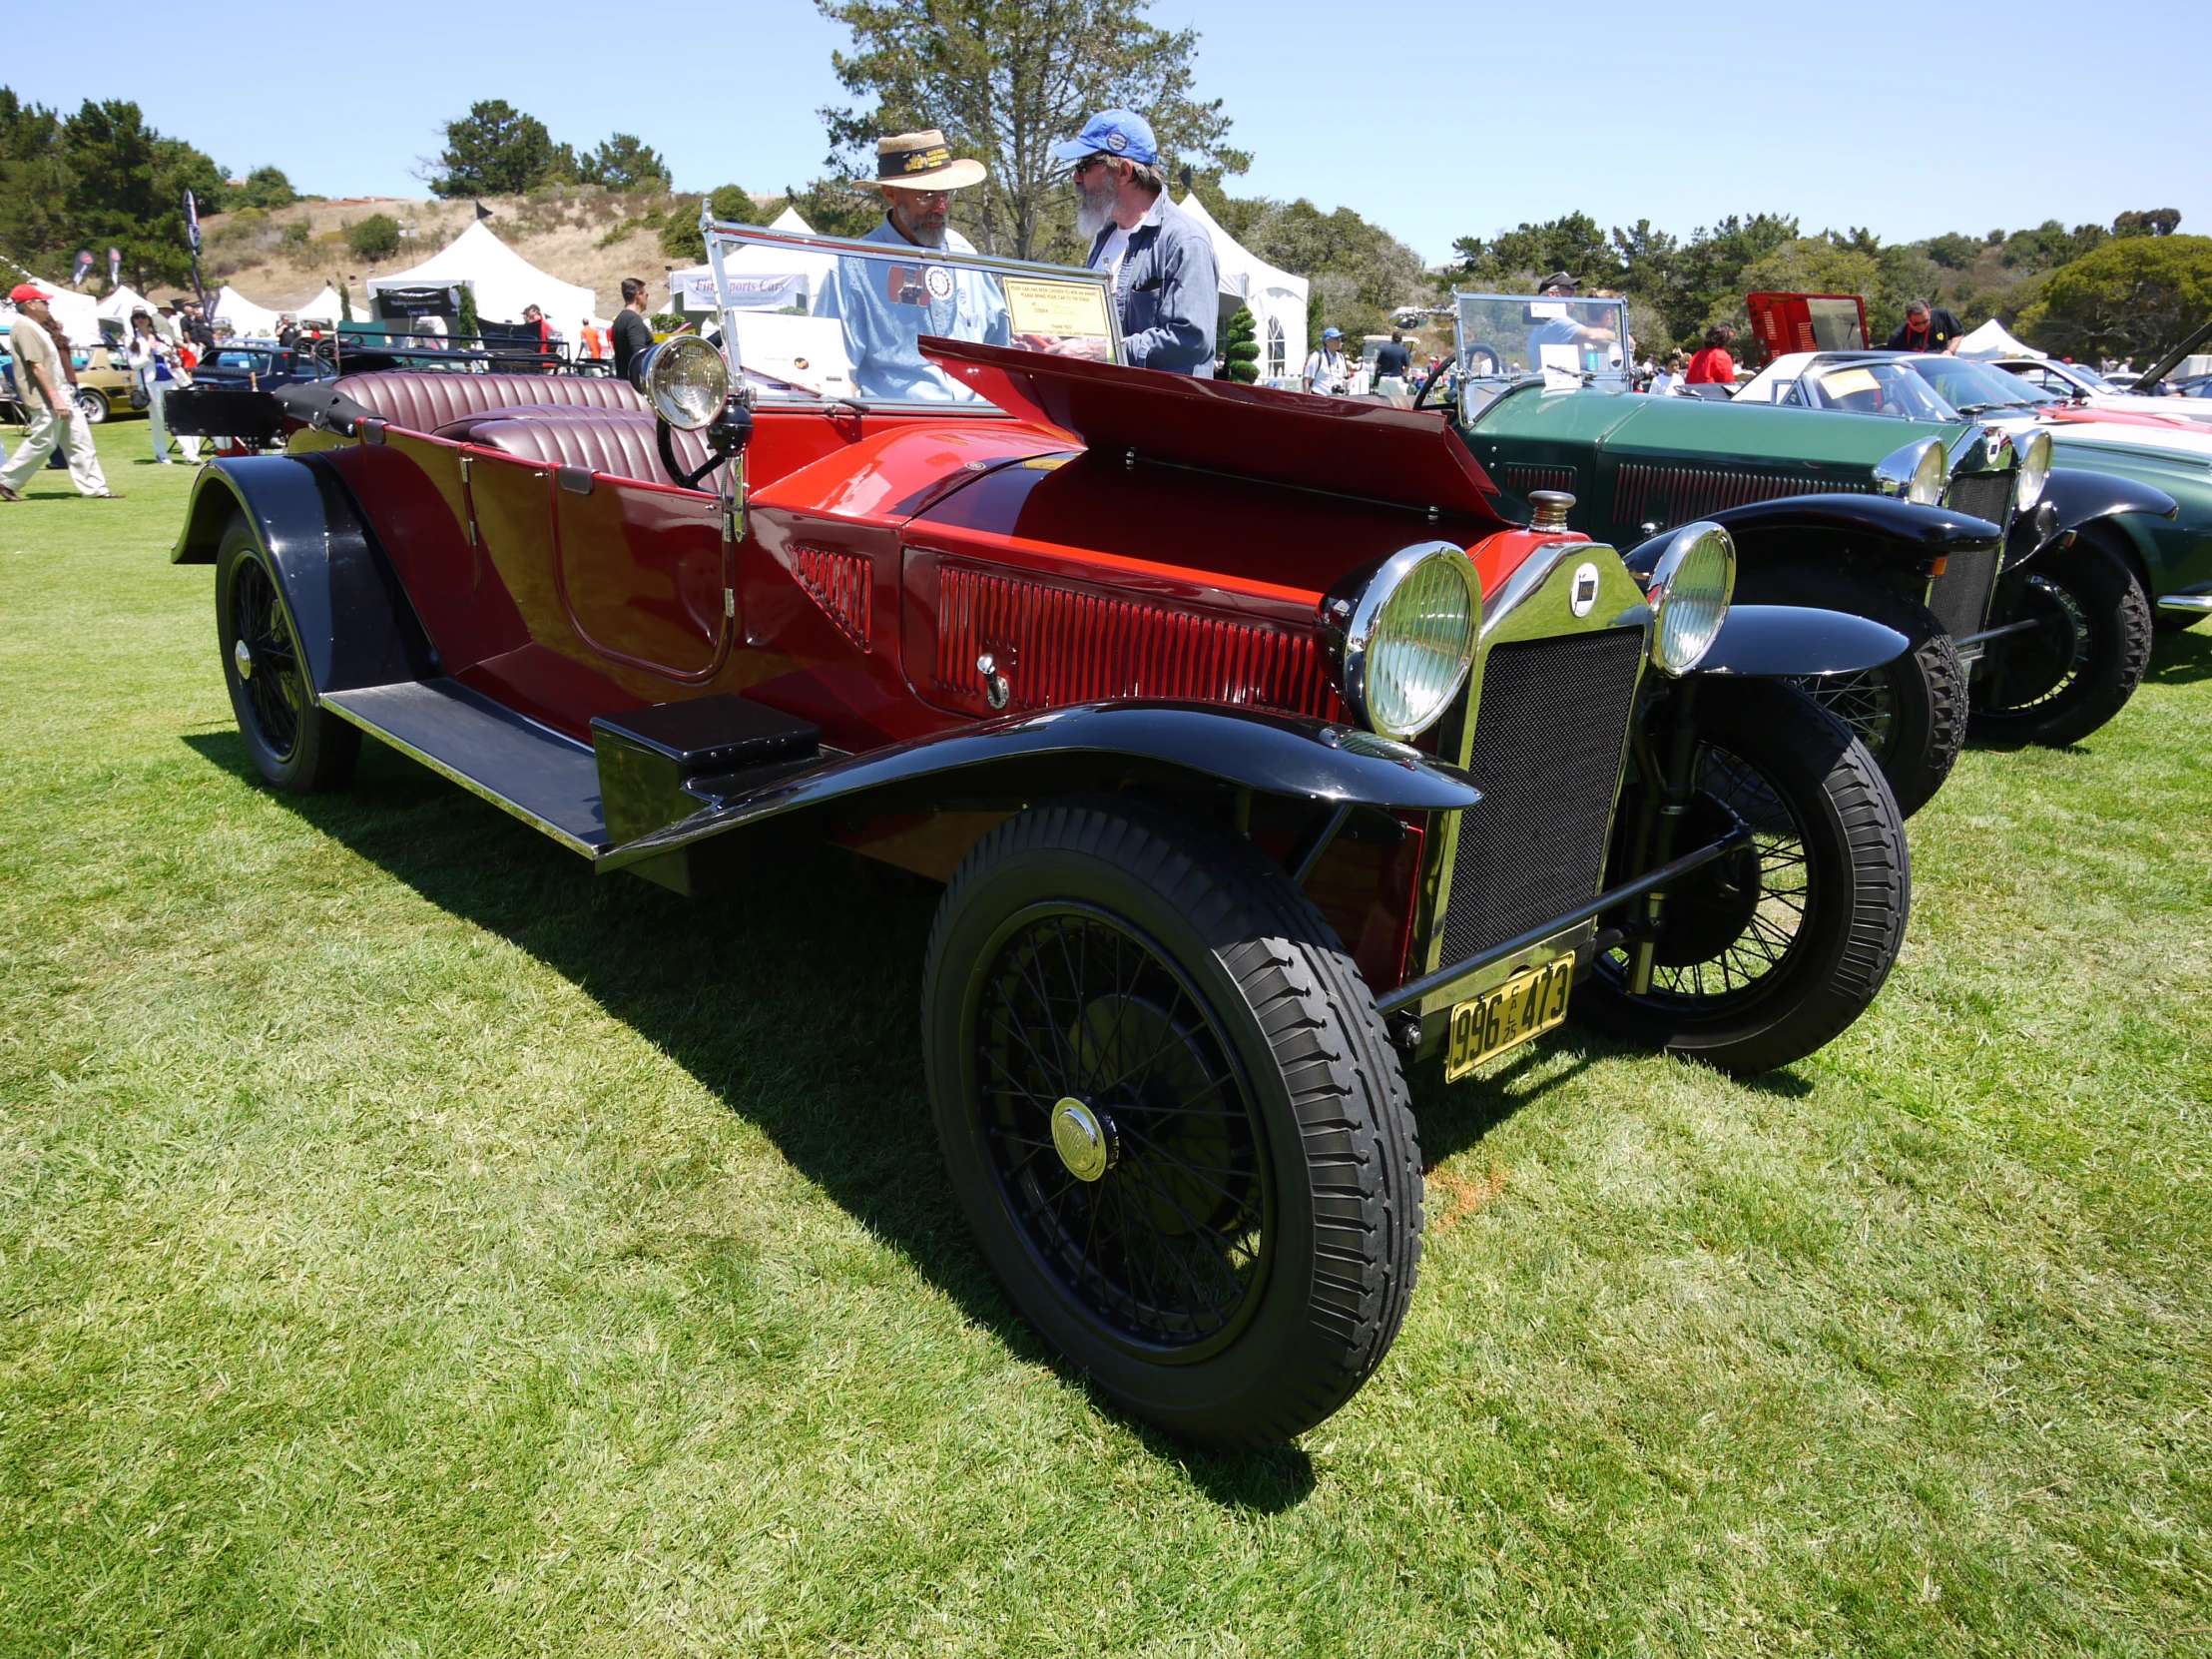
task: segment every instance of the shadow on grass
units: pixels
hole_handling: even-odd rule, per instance
[[[2192,684],[2212,678],[2212,627],[2201,626],[2184,632],[2162,633],[2155,636],[2151,664],[2145,676],[2146,683],[2175,686]]]
[[[376,743],[367,743],[353,790],[318,797],[270,797],[441,908],[509,941],[544,962],[673,1059],[726,1105],[765,1132],[789,1162],[1026,1362],[1052,1364],[1072,1385],[1087,1386],[1011,1307],[975,1247],[942,1168],[919,1052],[920,969],[939,889],[809,837],[764,841],[755,870],[738,889],[690,900],[633,877],[600,879],[556,843]],[[1181,1465],[1196,1486],[1225,1506],[1273,1512],[1301,1501],[1314,1485],[1311,1461],[1294,1445],[1245,1454],[1205,1453],[1126,1417],[1156,1455]],[[206,762],[260,787],[235,731],[183,737]]]

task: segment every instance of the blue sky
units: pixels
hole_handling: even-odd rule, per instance
[[[2212,0],[2012,0],[1982,9],[1881,0],[1765,7],[1705,0],[1541,6],[1345,6],[1341,0],[1157,0],[1157,23],[1200,30],[1199,90],[1226,100],[1235,139],[1258,158],[1239,191],[1352,206],[1437,262],[1455,237],[1581,209],[1609,226],[1645,217],[1677,234],[1734,212],[1795,212],[1808,229],[1865,224],[1887,239],[2109,219],[2124,208],[2177,207],[2185,230],[2212,235],[2212,148],[2186,64],[2209,61]],[[821,172],[826,146],[816,110],[842,99],[829,62],[842,35],[803,0],[744,0],[735,7],[655,8],[543,0],[523,9],[484,3],[423,14],[230,0],[216,47],[193,45],[186,8],[130,0],[103,13],[100,48],[17,54],[0,79],[28,99],[73,107],[86,96],[135,98],[158,128],[196,142],[229,169],[281,165],[299,188],[330,196],[424,194],[409,170],[440,147],[440,124],[480,97],[505,97],[581,147],[617,130],[635,131],[670,157],[681,187],[803,185]]]

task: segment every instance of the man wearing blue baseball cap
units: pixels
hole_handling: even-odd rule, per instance
[[[1114,108],[1093,116],[1079,135],[1052,148],[1053,158],[1073,164],[1072,181],[1078,193],[1078,231],[1092,242],[1086,266],[1111,272],[1127,360],[1137,366],[1211,378],[1219,310],[1218,271],[1210,236],[1170,200],[1151,126],[1137,113]]]

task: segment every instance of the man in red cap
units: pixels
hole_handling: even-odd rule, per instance
[[[29,419],[27,437],[0,472],[0,501],[20,501],[23,488],[58,446],[66,442],[71,475],[82,495],[111,499],[115,493],[108,489],[84,412],[75,401],[63,355],[50,332],[51,316],[45,292],[28,282],[16,285],[8,295],[17,312],[8,336],[19,397]]]

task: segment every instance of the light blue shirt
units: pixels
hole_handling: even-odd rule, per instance
[[[918,352],[917,339],[925,334],[1003,345],[1011,344],[1010,322],[1000,288],[989,275],[929,261],[938,250],[916,247],[886,219],[861,240],[911,252],[912,260],[840,257],[834,277],[819,299],[812,314],[841,319],[855,393],[864,398],[892,401],[974,401],[974,392],[953,382]],[[974,254],[971,244],[948,227],[942,253]]]

